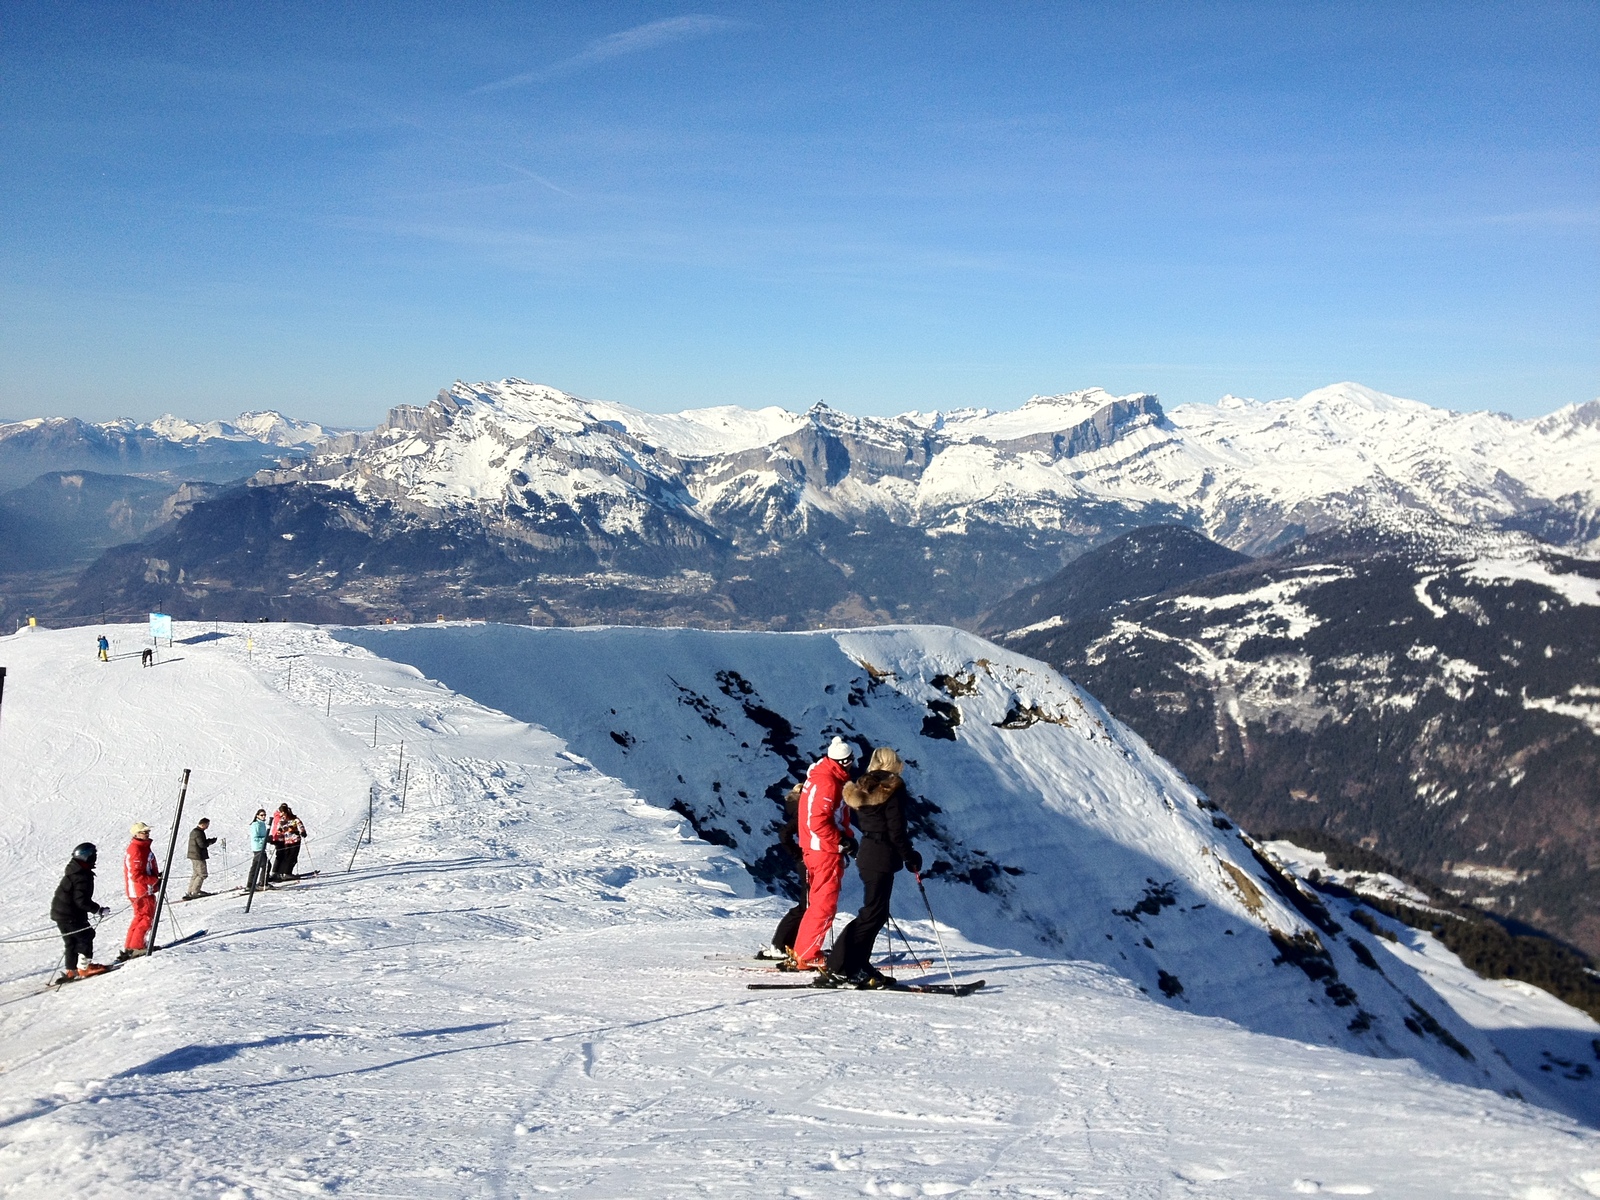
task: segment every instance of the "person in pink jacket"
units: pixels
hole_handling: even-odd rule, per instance
[[[796,936],[793,951],[796,966],[802,970],[820,969],[824,966],[821,950],[836,913],[845,857],[855,847],[847,810],[841,801],[843,785],[849,780],[853,752],[848,742],[834,736],[825,757],[810,768],[799,799],[798,834],[809,884],[807,908]]]
[[[125,887],[133,912],[123,951],[119,955],[119,962],[149,953],[147,944],[154,919],[160,882],[160,872],[152,845],[150,828],[141,821],[131,826],[132,838],[125,853],[124,864]]]

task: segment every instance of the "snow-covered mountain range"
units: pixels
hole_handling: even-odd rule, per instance
[[[286,456],[302,453],[333,435],[333,431],[271,411],[244,412],[232,422],[195,423],[167,414],[145,424],[126,419],[92,424],[75,418],[38,418],[0,423],[0,488],[21,486],[49,471],[78,471],[158,477],[178,481],[236,479],[262,467],[275,465]]]
[[[153,671],[137,666],[138,628],[114,628],[112,662],[98,663],[82,631],[27,631],[0,641],[10,678],[4,702],[0,914],[0,1187],[18,1194],[517,1194],[547,1188],[618,1196],[669,1178],[684,1187],[836,1195],[1176,1194],[1235,1198],[1293,1195],[1597,1195],[1593,1022],[1533,988],[1476,979],[1422,931],[1378,935],[1297,881],[1294,847],[1256,847],[1091,698],[1042,665],[950,629],[898,628],[823,634],[471,627],[348,629],[180,624]],[[930,894],[955,974],[989,983],[967,1000],[848,991],[752,992],[749,957],[788,902],[763,894],[778,807],[766,797],[834,733],[906,752]],[[37,989],[59,943],[39,915],[68,851],[86,837],[101,844],[100,895],[118,907],[116,859],[131,819],[148,820],[165,840],[183,766],[194,767],[181,834],[202,814],[213,819],[216,885],[242,878],[249,813],[287,798],[313,831],[301,861],[324,875],[245,903],[235,894],[175,906],[162,928],[198,937],[53,996]],[[916,954],[939,958],[939,941],[913,887],[901,885],[893,909]],[[100,958],[120,940],[123,911],[101,928]]]
[[[1566,545],[1593,541],[1600,498],[1600,400],[1525,422],[1490,413],[1457,414],[1346,383],[1268,404],[1228,397],[1216,405],[1186,405],[1167,414],[1153,395],[1113,396],[1099,389],[1033,398],[1016,411],[960,410],[884,418],[850,417],[820,404],[808,413],[717,408],[663,416],[572,396],[549,387],[509,380],[449,388],[425,408],[401,406],[375,431],[330,448],[277,480],[314,479],[425,511],[590,511],[599,530],[644,536],[662,518],[709,526],[752,525],[776,534],[822,511],[857,526],[882,518],[936,535],[964,532],[975,523],[1052,530],[1070,526],[1079,508],[1110,504],[1148,517],[1167,512],[1237,549],[1255,553],[1361,514],[1411,508],[1462,524],[1526,526]]]
[[[83,603],[188,605],[196,615],[381,616],[439,613],[561,624],[598,620],[791,628],[911,620],[970,622],[1010,594],[1119,533],[1160,521],[1192,524],[1234,549],[1259,554],[1308,533],[1361,521],[1422,523],[1445,532],[1515,531],[1580,554],[1595,549],[1600,496],[1600,401],[1530,421],[1440,410],[1345,383],[1292,400],[1181,407],[1168,414],[1153,395],[1112,396],[1098,389],[1033,399],[1014,412],[966,410],[882,418],[848,416],[821,404],[807,413],[722,407],[661,416],[509,379],[448,389],[427,406],[398,406],[377,430],[323,440],[301,460],[256,474],[251,491],[199,506],[168,541],[125,553],[98,572]]]

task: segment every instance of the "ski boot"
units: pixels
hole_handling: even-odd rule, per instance
[[[896,982],[893,978],[882,973],[875,968],[869,966],[859,970],[850,976],[847,981],[848,985],[860,990],[879,990],[896,986]]]

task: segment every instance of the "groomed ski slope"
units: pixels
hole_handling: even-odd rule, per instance
[[[111,958],[127,920],[115,869],[131,818],[150,820],[163,850],[179,769],[194,768],[187,819],[209,814],[230,848],[212,862],[217,885],[242,876],[243,826],[258,805],[289,799],[313,831],[305,864],[329,874],[261,897],[250,915],[233,895],[175,906],[177,924],[207,936],[99,979],[40,995],[56,944],[13,940],[0,947],[0,1193],[9,1196],[670,1196],[675,1195],[1276,1196],[1310,1194],[1547,1198],[1600,1195],[1600,1138],[1552,1111],[1443,1081],[1407,1059],[1382,1060],[1261,1034],[1155,1003],[1104,966],[993,951],[945,931],[960,976],[985,976],[990,988],[971,999],[829,992],[749,993],[741,957],[763,941],[784,905],[760,894],[735,860],[573,753],[563,742],[315,628],[224,625],[213,638],[184,625],[155,670],[93,661],[93,631],[31,632],[0,640],[0,662],[10,668],[0,725],[0,938],[37,931],[60,865],[78,839],[101,844],[100,894],[118,907],[100,934],[99,958]],[[380,787],[373,836],[344,875],[373,783]],[[403,813],[394,794],[401,737],[410,769]],[[914,941],[931,948],[928,923],[901,920]]]

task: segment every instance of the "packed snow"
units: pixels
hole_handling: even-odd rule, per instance
[[[152,670],[139,667],[140,629],[112,628],[113,662],[95,661],[92,630],[25,631],[0,641],[8,676],[0,718],[0,868],[0,1194],[20,1196],[450,1196],[691,1194],[1262,1197],[1304,1193],[1397,1196],[1600,1196],[1600,1140],[1573,1100],[1581,1085],[1471,1086],[1475,1070],[1512,1078],[1481,1032],[1525,1020],[1535,1036],[1571,1017],[1510,988],[1492,1020],[1430,998],[1437,1016],[1493,1063],[1461,1064],[1454,1082],[1429,1041],[1408,1058],[1253,1031],[1269,1012],[1199,1015],[1181,999],[1141,992],[1142,967],[1046,949],[1036,927],[985,942],[973,930],[1006,932],[1000,901],[946,878],[929,886],[957,977],[989,981],[969,999],[840,991],[749,991],[751,955],[787,904],[760,889],[734,846],[708,844],[658,795],[579,748],[601,740],[624,754],[594,710],[609,671],[644,761],[628,771],[646,781],[675,758],[696,782],[762,761],[755,739],[742,760],[679,692],[637,694],[712,652],[689,631],[447,629],[357,630],[182,623]],[[970,660],[970,646],[948,630],[731,638],[715,658],[793,716],[809,756],[816,725],[837,719],[827,684],[859,678],[868,659],[882,678],[858,719],[861,736],[891,732],[924,765],[915,788],[949,776],[945,829],[954,843],[1009,829],[1034,874],[1082,837],[1074,869],[1010,895],[1024,907],[1083,888],[1083,921],[1210,950],[1228,974],[1288,997],[1296,968],[1263,962],[1264,920],[1295,922],[1235,839],[1203,820],[1181,780],[1065,681],[995,650],[952,740],[917,745],[903,722],[922,710],[930,672]],[[161,940],[193,938],[91,981],[42,992],[60,943],[42,915],[71,846],[87,838],[101,846],[98,896],[116,909],[100,930],[97,958],[112,959],[127,919],[117,871],[130,820],[148,820],[164,855],[182,768],[193,769],[180,835],[202,814],[214,820],[213,885],[243,882],[245,824],[258,806],[289,801],[312,832],[301,865],[323,874],[256,897],[248,915],[238,894],[168,905]],[[1184,866],[1183,907],[1204,887],[1213,900],[1175,926],[1171,909],[1137,922],[1092,910],[1141,829],[1154,855]],[[1198,847],[1257,881],[1258,910],[1234,900],[1221,938],[1206,913],[1228,904],[1224,870],[1198,871]],[[1428,954],[1356,983],[1381,1017],[1382,989],[1447,978]],[[525,700],[590,729],[534,725],[468,691],[513,692],[519,678]],[[449,687],[401,660],[427,651],[481,670],[473,688]],[[938,957],[933,928],[909,892],[895,895],[896,918],[920,954]],[[1051,719],[1005,730],[992,723],[1007,696]],[[728,734],[757,730],[739,705],[717,697]],[[968,799],[980,787],[996,815],[987,827]],[[813,710],[790,708],[809,687]]]

